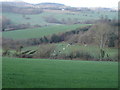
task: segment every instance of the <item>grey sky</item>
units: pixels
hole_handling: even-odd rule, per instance
[[[32,3],[36,4],[34,3],[48,2],[57,3],[61,3],[69,6],[80,7],[108,7],[113,8],[114,7],[118,7],[118,4],[119,0],[0,0],[1,1],[24,1],[30,3]]]

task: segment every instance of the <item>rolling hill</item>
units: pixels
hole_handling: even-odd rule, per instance
[[[70,31],[80,27],[82,28],[82,27],[90,25],[91,24],[78,24],[76,25],[61,25],[51,26],[39,28],[33,29],[18,30],[13,31],[3,32],[3,37],[6,38],[17,39],[15,40],[22,39],[27,39],[34,38],[38,38],[49,35],[56,34],[62,32]]]

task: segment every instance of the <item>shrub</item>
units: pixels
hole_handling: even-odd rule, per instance
[[[54,34],[51,36],[51,38],[50,42],[55,43],[63,41],[62,39],[63,38],[58,35]]]
[[[2,52],[2,56],[9,56],[10,54],[9,50],[7,49]]]
[[[64,53],[60,54],[55,58],[62,59],[72,59],[70,60],[75,59],[81,59],[90,60],[95,58],[90,54],[90,53],[82,51],[76,50],[74,50],[69,53]]]
[[[56,23],[61,24],[61,22],[56,18],[52,16],[45,16],[47,17],[43,17],[46,22],[51,23]]]
[[[67,58],[68,58],[72,60],[73,59],[79,59],[77,58],[82,59],[86,59],[87,60],[94,59],[94,58],[90,53],[82,51],[76,50],[75,50],[71,52],[67,55],[66,59]]]
[[[40,45],[39,48],[34,55],[34,58],[50,58],[52,52],[54,51],[55,47],[53,44],[45,44],[47,45],[44,44],[42,45]]]

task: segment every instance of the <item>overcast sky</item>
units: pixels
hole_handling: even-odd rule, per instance
[[[111,8],[118,7],[118,4],[119,0],[0,0],[1,1],[24,1],[29,3],[33,3],[36,4],[34,3],[48,2],[57,3],[61,3],[69,6],[80,7],[107,7]]]

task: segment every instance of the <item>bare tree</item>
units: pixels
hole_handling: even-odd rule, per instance
[[[102,60],[104,58],[105,54],[104,48],[109,39],[110,32],[111,34],[112,32],[112,27],[107,23],[99,23],[95,25],[92,29],[94,33],[94,38],[96,42],[99,46],[100,50],[100,60]]]

